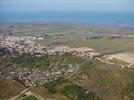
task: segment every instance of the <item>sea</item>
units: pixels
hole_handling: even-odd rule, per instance
[[[0,13],[0,23],[23,23],[27,22],[32,23],[44,23],[48,22],[63,23],[77,23],[93,25],[100,26],[112,26],[121,28],[126,29],[130,29],[134,30],[134,12],[84,12],[79,11],[75,12],[6,12]]]

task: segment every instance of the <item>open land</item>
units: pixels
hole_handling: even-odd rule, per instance
[[[110,56],[115,58],[120,59],[129,63],[130,63],[134,64],[134,54],[128,53],[117,53],[119,54],[110,55]]]
[[[0,100],[8,99],[11,100],[75,100],[134,100],[134,79],[134,55],[134,31],[108,27],[95,27],[84,25],[70,25],[66,24],[62,25],[48,24],[31,24],[22,23],[18,24],[8,24],[0,26]]]

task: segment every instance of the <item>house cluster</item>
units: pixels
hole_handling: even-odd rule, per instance
[[[56,70],[51,69],[47,68],[49,69],[36,68],[32,69],[19,67],[15,67],[9,66],[1,69],[0,71],[0,75],[7,79],[14,79],[20,83],[27,87],[31,87],[39,85],[42,85],[46,83],[47,82],[51,82],[49,81],[55,80],[59,77],[62,77],[63,74],[68,75],[69,75],[75,71],[78,67],[77,64],[68,64],[68,67],[60,69],[60,68]]]
[[[59,54],[70,53],[75,56],[77,56],[86,59],[93,59],[103,63],[112,64],[116,64],[112,62],[113,58],[106,56],[102,56],[101,58],[99,53],[95,53],[93,49],[85,47],[77,48],[71,48],[63,46],[51,48],[43,46],[40,46],[42,45],[36,43],[35,40],[36,38],[31,36],[25,37],[21,37],[7,36],[5,37],[0,37],[0,48],[5,48],[9,50],[11,55],[14,56],[15,52],[19,53],[20,54],[27,53],[31,53],[31,54],[35,53],[39,55],[36,55],[39,57],[46,53],[52,55],[53,55],[58,52]],[[45,83],[54,79],[56,79],[64,74],[67,75],[69,75],[76,71],[78,68],[79,70],[79,65],[76,63],[71,63],[67,64],[67,67],[60,69],[54,70],[51,65],[50,65],[48,69],[44,69],[36,68],[32,69],[26,68],[21,67],[17,68],[9,66],[4,68],[0,70],[0,75],[1,75],[8,79],[14,79],[25,85],[27,87],[31,86],[42,85]],[[134,65],[129,65],[129,67],[132,67]],[[120,65],[121,67],[123,66],[121,65]]]
[[[61,54],[65,53],[67,52],[80,57],[84,57],[88,56],[92,58],[94,56],[98,55],[98,53],[94,53],[94,50],[90,48],[85,47],[77,48],[71,48],[64,46],[50,48],[50,47],[43,46],[37,43],[36,44],[36,40],[37,38],[31,36],[23,37],[8,36],[4,36],[2,37],[1,35],[0,40],[0,48],[5,48],[9,50],[12,55],[14,55],[16,52],[20,54],[27,53],[33,54],[34,53],[39,55],[37,56],[41,56],[41,55],[46,53],[50,54],[50,55],[55,53],[57,52]]]
[[[47,49],[45,47],[38,44],[34,41],[35,39],[35,38],[30,36],[24,37],[20,37],[8,36],[4,36],[2,37],[1,35],[0,40],[0,48],[7,48],[10,52],[12,54],[16,53],[14,52],[19,52],[20,54],[25,53],[35,53],[33,52],[38,53],[42,53]]]

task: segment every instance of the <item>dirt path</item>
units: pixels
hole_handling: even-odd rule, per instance
[[[129,63],[134,64],[134,54],[128,53],[120,53],[116,54],[110,55],[111,57],[122,60]]]
[[[22,94],[28,91],[30,88],[26,88],[26,89],[22,91],[17,95],[7,100],[17,100],[21,94]]]
[[[55,49],[63,50],[71,52],[72,51],[83,52],[90,51],[94,51],[94,49],[87,47],[83,47],[73,48],[66,46],[59,46],[54,48],[57,48]]]

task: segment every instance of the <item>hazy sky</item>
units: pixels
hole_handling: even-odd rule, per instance
[[[41,12],[58,11],[131,11],[129,12],[134,11],[134,0],[0,0],[0,1],[1,12]]]

